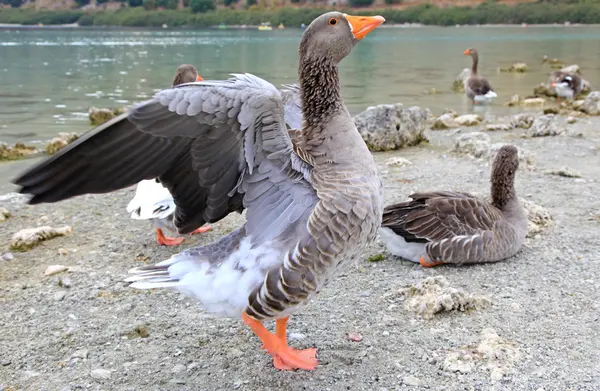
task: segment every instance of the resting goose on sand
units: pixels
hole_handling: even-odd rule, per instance
[[[104,193],[130,186],[143,179],[159,178],[172,194],[176,205],[175,224],[181,234],[188,233],[207,222],[216,222],[234,211],[246,210],[246,224],[211,244],[189,249],[153,266],[134,268],[130,280],[136,288],[173,287],[199,300],[205,309],[217,314],[240,318],[256,333],[279,369],[316,369],[316,349],[296,350],[287,345],[286,328],[288,317],[321,290],[329,280],[375,239],[383,211],[382,185],[372,156],[358,132],[341,98],[338,64],[348,55],[355,44],[384,21],[382,16],[366,17],[351,16],[338,12],[329,12],[315,19],[303,33],[299,50],[299,74],[303,119],[303,126],[293,145],[284,120],[282,94],[271,84],[251,74],[238,74],[227,80],[197,82],[158,92],[153,98],[129,111],[128,122],[134,125],[90,132],[16,179],[22,193],[34,194],[29,203],[54,202],[87,193]],[[261,323],[276,318],[276,330],[273,335]]]
[[[498,95],[493,90],[487,79],[478,75],[478,65],[479,59],[477,50],[473,48],[469,48],[464,51],[464,54],[472,56],[472,66],[470,75],[464,82],[464,86],[467,97],[471,100],[473,104],[480,103],[484,104],[489,103]]]
[[[173,238],[165,236],[163,230],[176,231],[173,221],[175,207],[175,203],[171,194],[168,189],[164,187],[158,178],[140,181],[137,186],[134,198],[130,201],[126,209],[132,219],[141,220],[150,220],[155,228],[158,244],[170,246],[179,245],[185,240],[183,237],[177,238]],[[182,64],[177,69],[172,82],[172,86],[204,80],[199,74],[195,66],[188,64]],[[192,231],[191,234],[200,234],[210,230],[211,226],[204,226]],[[127,121],[126,116],[122,116],[122,121]]]
[[[557,95],[557,99],[560,103],[560,97],[570,100],[574,99],[583,89],[583,80],[578,74],[574,73],[559,71],[553,71],[550,77],[550,86],[555,89]]]
[[[412,194],[409,201],[387,206],[384,210],[380,236],[392,254],[420,264],[426,268],[446,263],[458,264],[496,262],[514,255],[521,247],[525,239],[528,223],[526,213],[515,192],[514,183],[515,174],[519,165],[517,148],[511,145],[505,145],[499,149],[492,166],[491,181],[491,203],[465,193],[446,191]]]

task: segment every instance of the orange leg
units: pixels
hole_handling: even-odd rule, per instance
[[[156,228],[157,240],[158,244],[160,245],[173,246],[182,244],[184,240],[184,238],[170,238],[165,236],[161,228]]]
[[[423,258],[425,257],[421,257],[419,262],[422,267],[426,267],[427,268],[436,266],[444,264],[444,262],[428,262]]]
[[[189,234],[191,235],[201,234],[209,231],[213,228],[209,225],[198,228]]]
[[[557,103],[560,103],[560,96],[557,96]]]
[[[297,350],[288,346],[286,334],[287,318],[277,320],[275,334],[270,333],[261,322],[252,318],[243,312],[242,317],[243,322],[250,327],[263,343],[263,346],[272,357],[275,368],[282,370],[302,369],[307,370],[315,370],[318,362],[316,358],[316,348],[301,350]]]

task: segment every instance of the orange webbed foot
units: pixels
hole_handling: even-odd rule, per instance
[[[158,244],[161,245],[172,246],[181,245],[185,239],[183,238],[172,238],[166,237],[160,228],[157,228],[156,231]]]
[[[423,258],[425,257],[421,257],[419,262],[422,267],[426,267],[427,268],[436,266],[444,264],[444,262],[428,262]]]
[[[209,225],[205,226],[198,228],[190,233],[190,235],[192,235],[201,234],[209,231],[213,228]]]
[[[273,358],[273,364],[276,369],[283,370],[292,370],[296,369],[315,370],[319,361],[316,358],[317,349],[313,348],[301,350],[297,350],[292,348],[287,345],[286,328],[288,318],[278,319],[276,325],[276,333],[272,334],[263,326],[261,322],[254,319],[243,313],[242,316],[243,321],[253,330],[263,343],[262,349],[265,349]]]

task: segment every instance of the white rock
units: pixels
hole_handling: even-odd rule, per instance
[[[528,221],[528,230],[527,237],[530,238],[534,237],[538,234],[550,227],[554,226],[555,222],[549,212],[543,207],[525,199],[520,197],[520,200],[527,213]]]
[[[490,136],[484,133],[480,132],[473,132],[471,133],[463,134],[457,138],[453,151],[457,153],[463,154],[467,154],[474,157],[478,158],[488,156],[491,144],[491,140]]]
[[[464,92],[464,82],[471,74],[471,69],[469,68],[464,68],[455,78],[452,85],[452,89],[457,92]]]
[[[487,124],[485,129],[488,131],[509,131],[510,129],[510,127],[508,125],[504,124],[489,124],[488,126]]]
[[[418,144],[422,141],[427,141],[426,129],[427,121],[431,115],[430,109],[422,109],[416,106],[405,108],[401,103],[372,106],[368,108],[363,112],[355,116],[353,119],[356,126],[363,139],[371,151],[386,151],[393,150],[408,146],[413,146]]]
[[[9,252],[7,253],[2,254],[1,259],[5,261],[10,261],[14,259],[14,257],[12,253]]]
[[[581,178],[581,175],[582,176],[580,172],[576,170],[566,166],[564,166],[557,170],[552,170],[548,172],[549,174],[561,176],[569,178]]]
[[[409,375],[403,378],[403,384],[414,387],[417,387],[422,385],[422,381],[418,378],[413,375]]]
[[[472,356],[466,352],[450,352],[444,360],[443,365],[443,369],[450,372],[456,372],[467,373],[472,371],[475,366],[474,361]]]
[[[431,127],[432,129],[439,130],[454,128],[459,126],[455,119],[456,116],[452,113],[447,113],[443,114],[439,117],[435,119]]]
[[[555,115],[551,114],[546,114],[548,115],[543,115],[536,118],[526,134],[532,137],[555,136],[566,133],[564,128],[563,130],[557,122]]]
[[[387,160],[386,163],[387,166],[403,167],[405,166],[412,165],[412,162],[411,162],[407,159],[400,157],[392,157]]]
[[[54,228],[49,226],[43,226],[41,227],[29,228],[21,230],[13,235],[10,245],[12,249],[23,251],[33,248],[43,241],[57,237],[70,235],[73,231],[72,227],[66,226],[58,228]]]
[[[109,370],[99,368],[91,371],[91,377],[97,380],[106,380],[110,379],[111,375],[111,371]]]
[[[546,100],[543,98],[527,98],[529,99],[525,99],[520,103],[524,106],[530,106],[528,107],[535,106],[541,106],[545,104]]]
[[[570,124],[575,124],[573,123],[577,122],[577,118],[576,118],[573,116],[568,116],[567,119],[567,123]]]
[[[520,113],[522,114],[517,114],[511,117],[510,124],[510,126],[514,128],[518,128],[529,129],[533,123],[534,121],[534,116],[530,114],[524,113]]]
[[[483,120],[482,117],[476,114],[467,114],[456,117],[454,120],[459,126],[474,126],[479,124]]]
[[[55,301],[62,301],[66,295],[66,292],[64,291],[59,291],[55,293],[54,296],[53,295]]]
[[[7,208],[3,207],[0,207],[0,222],[3,222],[7,220],[11,217],[11,213],[10,212]]]
[[[583,102],[578,109],[590,115],[600,115],[600,91],[591,91],[585,98]]]
[[[45,276],[51,276],[59,273],[64,272],[69,270],[69,267],[62,265],[52,265],[48,266],[44,273]]]
[[[182,364],[177,364],[172,368],[171,372],[177,374],[175,373],[180,373],[185,371],[186,370],[186,366]]]
[[[75,358],[86,359],[88,358],[89,353],[87,349],[79,349],[72,354],[71,358]]]

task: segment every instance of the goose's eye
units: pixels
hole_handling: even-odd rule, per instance
[[[333,26],[337,24],[338,22],[339,21],[335,18],[331,18],[329,21],[329,25]]]

